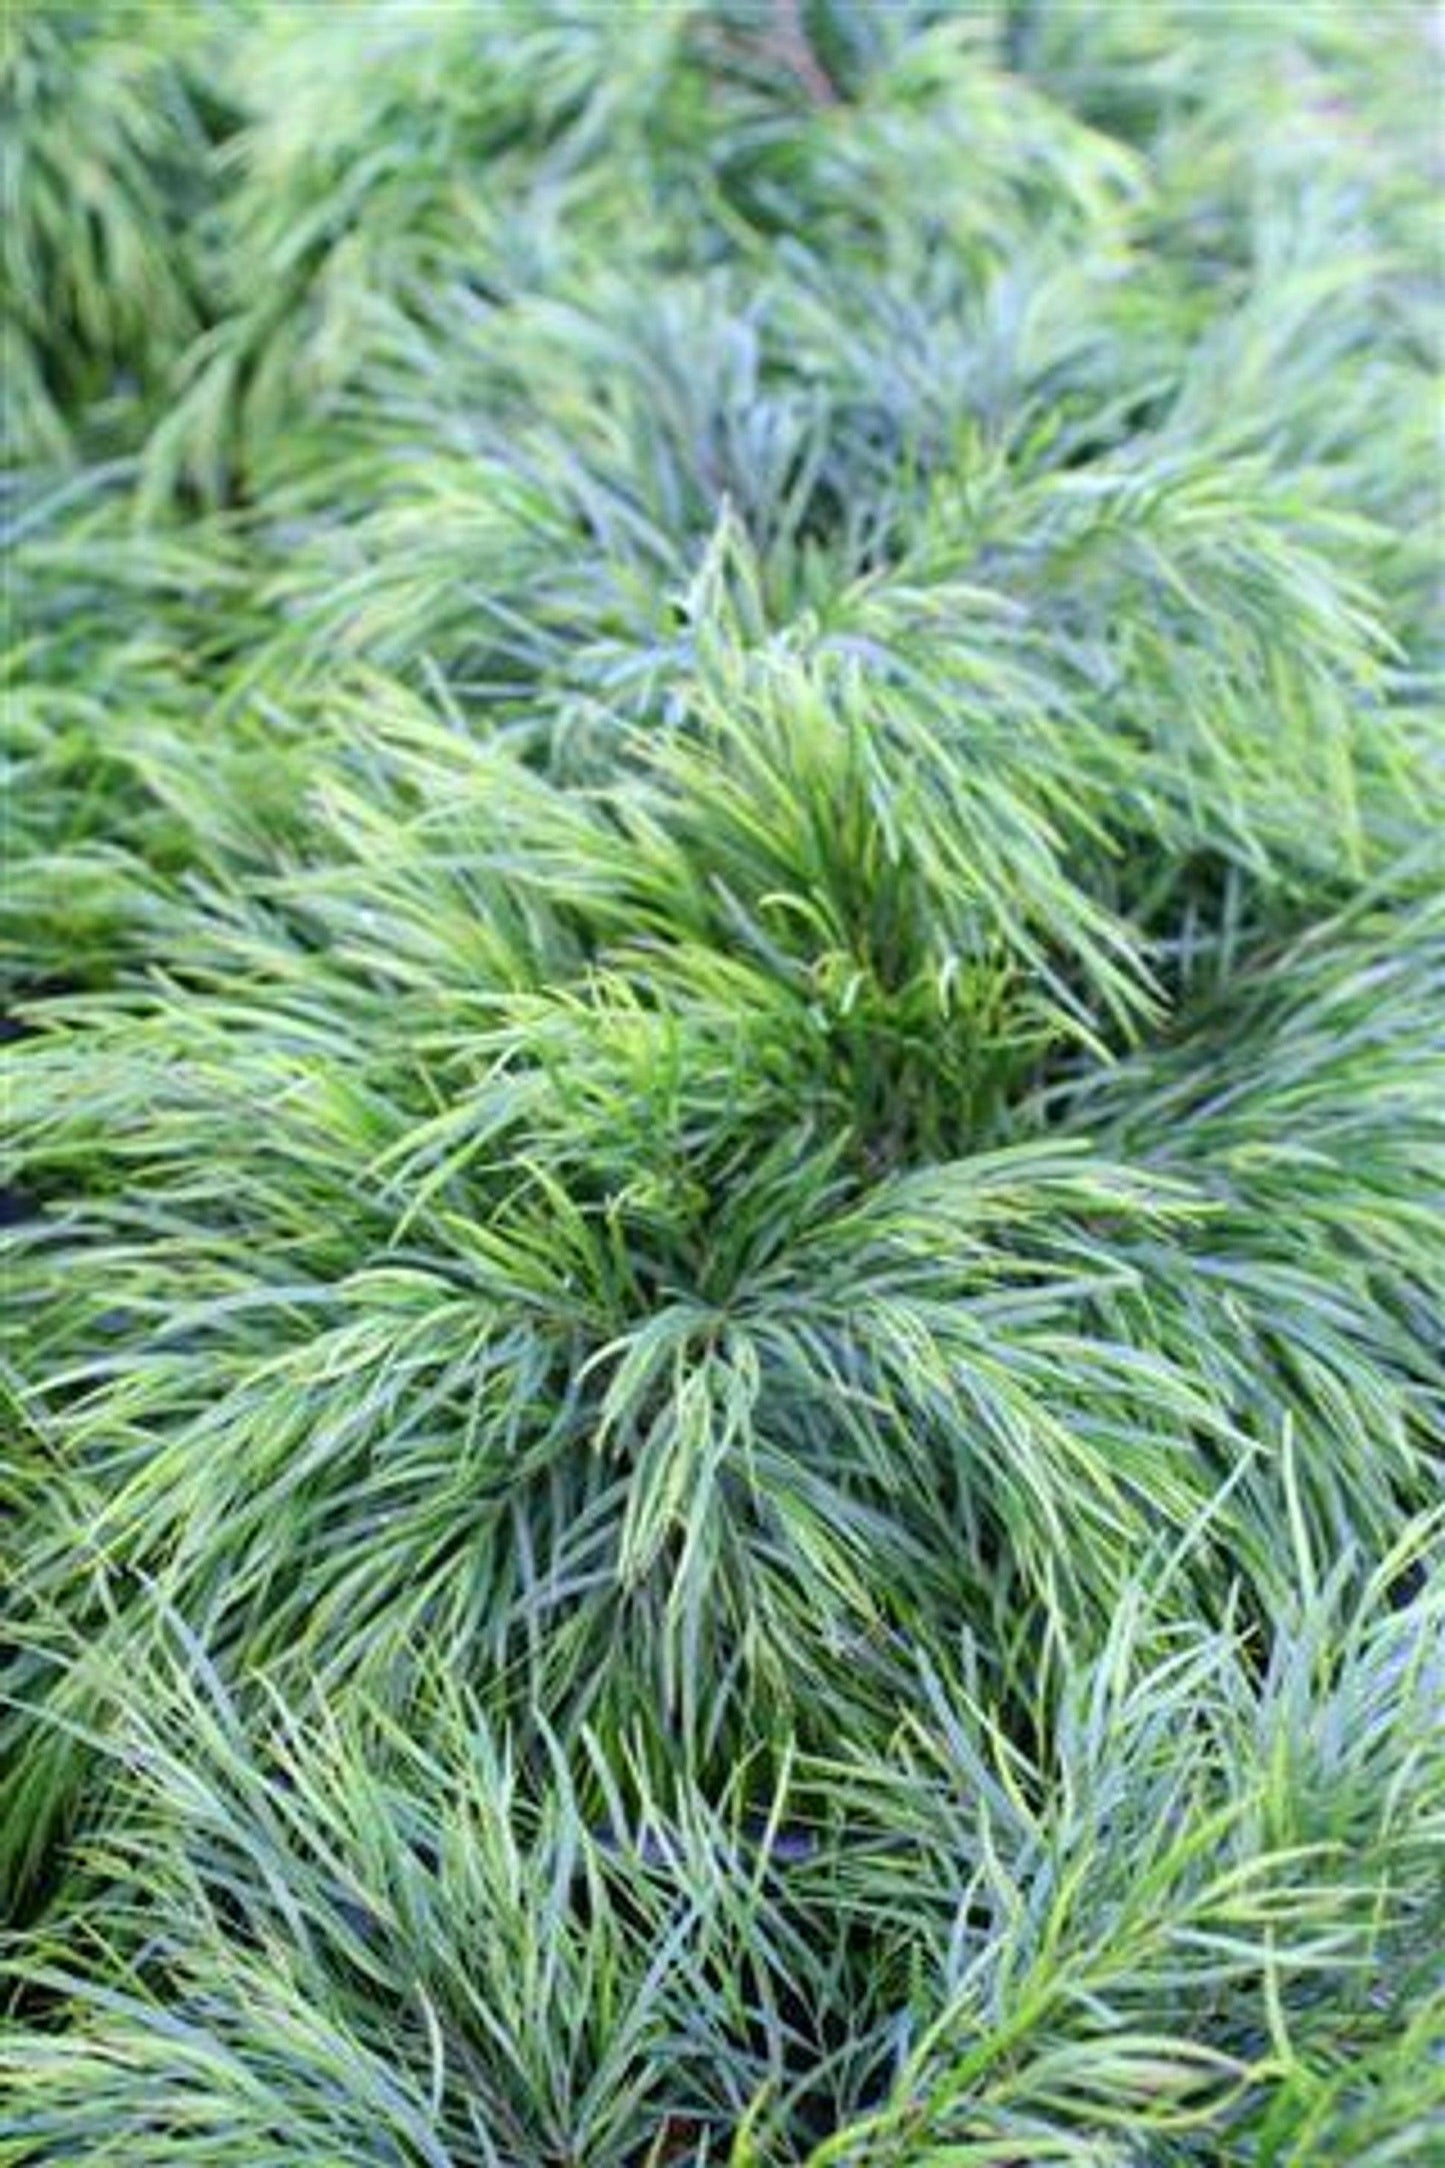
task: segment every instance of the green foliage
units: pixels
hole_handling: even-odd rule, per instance
[[[5,208],[0,270],[3,282],[4,439],[7,455],[24,461],[65,458],[72,448],[72,429],[86,417],[99,432],[101,413],[156,388],[199,326],[201,272],[185,228],[200,200],[193,182],[208,153],[207,131],[187,61],[201,61],[202,27],[182,9],[91,8],[15,0],[0,27],[0,107],[4,120],[0,192]]]
[[[1445,1281],[1445,790],[1439,724],[1435,23],[1425,10],[759,0],[215,5],[22,7],[5,28],[5,779],[2,1513],[10,1607],[0,1699],[0,2163],[395,2163],[450,2168],[924,2168],[1425,2163],[1445,2149],[1440,1290]]]

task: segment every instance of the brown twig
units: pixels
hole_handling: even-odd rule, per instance
[[[802,0],[773,0],[771,33],[762,49],[768,51],[794,74],[815,103],[835,106],[841,102],[840,92],[819,59],[808,32],[802,9]]]

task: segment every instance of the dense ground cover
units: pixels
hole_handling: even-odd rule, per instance
[[[2,38],[6,438],[4,1520],[9,1620],[0,1708],[0,2162],[438,2168],[1401,2167],[1445,2160],[1445,1617],[1440,1499],[1445,1263],[1439,406],[1441,39],[1426,9],[1163,0],[929,7],[914,0],[107,5],[12,5]]]

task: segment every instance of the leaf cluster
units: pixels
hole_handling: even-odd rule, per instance
[[[0,1700],[0,2163],[429,2163],[431,2168],[996,2168],[1427,2162],[1445,2145],[1441,1475],[1445,1106],[1433,25],[1423,9],[923,5],[920,0],[217,3],[185,9],[20,5],[5,26],[5,783],[2,1516],[10,1615]]]

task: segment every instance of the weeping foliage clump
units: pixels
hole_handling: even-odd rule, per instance
[[[1445,2158],[1445,1341],[1445,739],[1440,731],[1439,26],[1431,10],[1100,0],[626,0],[205,0],[173,9],[15,1],[0,36],[4,129],[5,879],[0,897],[6,1628],[0,1683],[0,2163],[259,2168],[1006,2168],[1384,2168]]]

